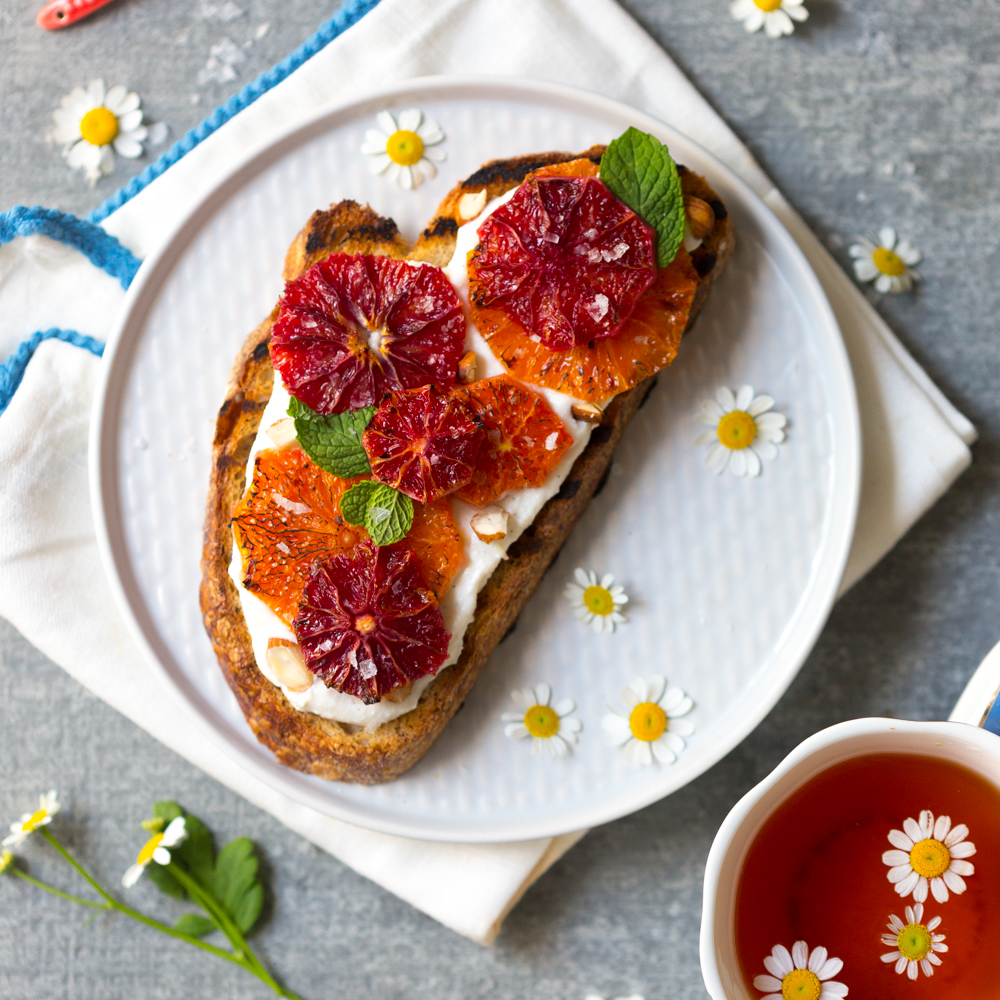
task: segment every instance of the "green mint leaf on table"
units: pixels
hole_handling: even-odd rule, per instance
[[[253,843],[247,837],[240,837],[228,844],[220,851],[216,861],[210,888],[217,901],[223,905],[242,932],[246,933],[255,923],[260,913],[263,901],[263,890],[256,877],[259,863],[254,853]]]
[[[373,481],[363,481],[358,483],[345,492],[340,500],[340,511],[342,516],[347,523],[358,526],[364,526],[368,504],[372,494],[380,484]]]
[[[412,526],[414,511],[412,500],[407,496],[384,484],[378,484],[375,490],[371,493],[366,511],[365,526],[374,543],[378,546],[390,545],[403,539],[407,534]]]
[[[631,127],[609,144],[601,159],[600,179],[614,195],[635,211],[657,234],[657,266],[663,268],[672,262],[683,239],[685,220],[682,186],[676,166],[665,145],[652,136]]]
[[[184,914],[174,926],[175,930],[192,937],[201,938],[216,930],[216,925],[209,919],[196,914]]]
[[[375,412],[375,407],[367,407],[343,413],[326,416],[317,413],[305,404],[293,397],[287,413],[294,419],[296,434],[299,444],[313,462],[326,471],[343,478],[349,478],[364,474],[370,470],[369,462],[361,441],[361,435]]]

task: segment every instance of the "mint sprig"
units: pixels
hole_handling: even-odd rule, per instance
[[[384,547],[404,539],[412,526],[414,512],[413,501],[404,494],[385,484],[367,481],[355,485],[342,496],[340,502],[341,516],[349,523],[365,527],[375,545]]]
[[[343,478],[350,478],[370,471],[368,459],[360,437],[376,411],[374,406],[332,415],[321,415],[293,396],[287,412],[294,419],[296,434],[299,444],[313,462],[326,471]]]
[[[631,127],[609,144],[601,159],[599,178],[614,195],[631,208],[657,232],[657,267],[664,268],[672,262],[683,239],[685,220],[682,185],[676,166],[666,146],[654,137]]]

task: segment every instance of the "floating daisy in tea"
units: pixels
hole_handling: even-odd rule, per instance
[[[888,839],[895,849],[884,853],[881,860],[890,867],[887,877],[899,895],[906,898],[912,892],[915,901],[922,904],[928,897],[928,888],[938,902],[943,903],[949,899],[949,890],[957,894],[965,893],[967,887],[963,877],[974,874],[974,866],[965,859],[977,853],[973,843],[966,841],[970,830],[963,824],[952,827],[950,816],[935,816],[930,810],[922,810],[918,822],[912,818],[905,819],[903,831],[894,829],[889,832]]]
[[[504,731],[508,738],[521,740],[532,736],[532,755],[539,756],[544,749],[553,757],[564,756],[569,752],[571,743],[575,743],[582,728],[580,720],[565,718],[576,709],[575,702],[570,699],[565,699],[551,706],[552,690],[548,684],[542,683],[533,689],[527,688],[517,689],[511,692],[511,697],[519,711],[503,713]]]
[[[761,459],[775,459],[778,454],[777,445],[785,440],[786,416],[771,411],[776,401],[767,394],[755,395],[752,386],[744,385],[735,394],[727,385],[716,389],[715,399],[705,399],[693,420],[711,427],[695,437],[695,445],[708,445],[705,461],[709,468],[720,474],[728,467],[736,476],[758,476],[761,471]]]
[[[647,679],[635,677],[619,695],[626,708],[622,710],[611,707],[612,714],[602,719],[602,727],[605,731],[607,745],[615,747],[623,746],[627,763],[635,766],[648,766],[655,760],[665,764],[673,764],[686,745],[683,737],[692,735],[695,727],[689,720],[682,718],[692,710],[693,702],[680,687],[668,687],[666,679],[661,676],[653,676]]]
[[[942,918],[938,916],[922,924],[924,907],[921,902],[912,907],[907,906],[904,911],[907,923],[891,913],[887,926],[890,933],[884,933],[881,939],[883,944],[895,948],[892,952],[881,955],[881,960],[885,963],[895,962],[895,973],[901,974],[906,970],[909,980],[916,980],[920,970],[928,977],[933,975],[933,966],[940,966],[942,962],[937,953],[948,952],[948,946],[943,943],[946,935],[933,933],[940,924]]]
[[[754,987],[767,994],[762,1000],[828,1000],[845,997],[849,991],[847,985],[831,980],[844,967],[840,958],[830,958],[825,947],[816,947],[810,952],[805,941],[796,941],[791,951],[781,944],[775,945],[770,955],[764,958],[763,962],[768,974],[755,976]]]

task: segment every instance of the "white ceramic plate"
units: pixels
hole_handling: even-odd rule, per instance
[[[92,479],[99,538],[124,613],[152,661],[230,755],[269,785],[329,815],[378,830],[432,840],[501,842],[559,834],[612,820],[668,795],[714,764],[758,724],[789,684],[815,641],[834,599],[852,536],[859,481],[858,419],[852,378],[840,334],[823,292],[795,243],[767,207],[734,174],[692,141],[633,109],[583,92],[530,82],[434,79],[411,82],[321,115],[248,158],[179,224],[172,238],[138,273],[106,357],[92,437]],[[706,175],[734,217],[739,247],[689,338],[626,434],[603,492],[596,498],[454,720],[422,762],[394,783],[372,787],[327,782],[283,767],[255,740],[223,678],[201,624],[198,597],[201,534],[214,420],[232,360],[248,332],[267,314],[282,291],[281,268],[287,246],[313,210],[349,196],[397,220],[405,235],[415,237],[448,189],[488,159],[553,149],[580,150],[610,140],[631,124],[661,137],[679,161]],[[747,383],[774,396],[789,422],[787,441],[757,480],[715,475],[704,466],[692,415],[717,386]],[[693,696],[696,731],[676,764],[635,769],[604,743],[600,721],[632,675],[662,673]],[[436,179],[409,193],[372,174],[359,148],[376,112],[419,107],[443,125],[447,158]],[[532,757],[530,744],[505,738],[499,716],[512,708],[510,689],[543,681],[576,702],[583,737],[568,758]],[[599,637],[574,619],[561,591],[577,565],[614,574],[629,593],[628,625]]]

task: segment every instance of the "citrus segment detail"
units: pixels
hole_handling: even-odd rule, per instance
[[[380,406],[361,437],[375,478],[425,505],[469,483],[487,439],[483,425],[460,395],[443,393],[433,386],[391,394]]]
[[[558,464],[574,441],[559,416],[551,409],[543,397],[505,375],[501,375],[469,385],[465,390],[471,410],[482,422],[486,430],[487,443],[469,483],[457,491],[457,497],[475,506],[484,506],[511,490],[539,485]]]
[[[369,536],[364,528],[347,522],[340,511],[340,499],[359,479],[341,479],[320,469],[299,449],[267,449],[257,455],[251,485],[233,512],[232,531],[242,559],[243,584],[289,626],[294,618],[313,562],[350,550]],[[413,524],[406,538],[392,547],[413,549],[426,580],[439,599],[445,593],[464,558],[461,540],[447,501],[416,507]]]
[[[417,267],[385,256],[334,254],[314,264],[306,273],[286,286],[270,342],[271,359],[289,393],[322,415],[333,414],[378,404],[385,393],[434,383],[448,388],[453,384],[463,349],[466,323],[457,294],[440,268],[425,264]]]
[[[512,198],[494,211],[478,229],[479,243],[469,258],[470,300],[474,308],[499,310],[550,350],[561,351],[615,335],[655,276],[655,233],[635,212],[614,196],[597,177],[538,171],[527,176]]]
[[[367,539],[353,549],[312,565],[293,628],[309,669],[332,688],[372,704],[391,691],[438,670],[447,657],[450,635],[446,629],[438,603],[423,577],[416,555],[410,550],[376,546]]]

